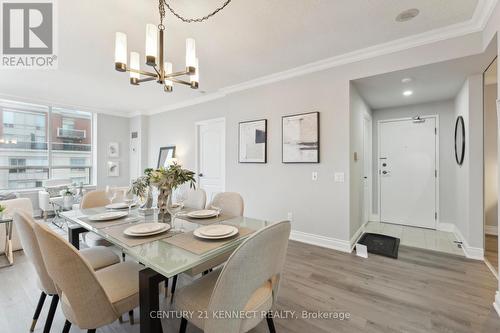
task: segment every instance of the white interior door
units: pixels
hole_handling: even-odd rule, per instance
[[[380,220],[384,222],[435,229],[437,217],[436,197],[437,185],[437,166],[436,162],[437,142],[436,117],[425,117],[420,121],[415,121],[411,119],[379,122],[379,173],[380,195]]]
[[[371,178],[372,170],[372,122],[371,118],[365,117],[363,120],[363,161],[362,159],[363,167],[363,223],[368,221],[372,212],[372,195],[371,197],[372,189],[372,176]]]
[[[207,202],[210,202],[213,197],[216,193],[225,191],[225,119],[216,119],[207,121],[196,123],[197,139],[197,161],[198,183],[199,187],[205,190],[207,194]]]

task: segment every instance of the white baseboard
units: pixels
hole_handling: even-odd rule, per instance
[[[369,221],[372,222],[380,222],[380,216],[377,214],[371,214],[369,217]]]
[[[358,240],[363,233],[365,229],[367,224],[370,221],[366,221],[368,222],[363,223],[353,236],[350,240],[350,252],[352,252]]]
[[[290,239],[293,240],[304,243],[318,246],[322,247],[336,250],[349,253],[351,252],[351,247],[349,241],[317,235],[303,232],[295,230],[291,230]]]
[[[497,291],[496,294],[495,298],[495,302],[493,303],[493,307],[494,307],[498,315],[500,316],[500,291]]]
[[[492,235],[498,235],[498,226],[494,226],[486,225],[484,227],[485,234]]]
[[[454,232],[458,240],[462,242],[462,248],[466,257],[471,259],[484,261],[484,250],[483,248],[471,247],[461,233],[459,229],[455,227],[455,228]]]
[[[436,226],[436,229],[441,231],[450,232],[454,233],[456,228],[454,224],[450,223],[440,222],[438,222]]]

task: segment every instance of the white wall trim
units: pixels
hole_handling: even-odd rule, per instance
[[[372,222],[380,222],[380,216],[377,214],[371,214],[369,218],[369,221]]]
[[[350,240],[350,252],[352,252],[359,238],[360,238],[364,231],[366,227],[366,226],[369,222],[370,221],[365,221],[367,222],[363,223]]]
[[[470,20],[417,34],[394,40],[332,57],[299,66],[283,71],[267,75],[233,85],[221,88],[215,92],[196,98],[163,107],[152,109],[143,114],[151,115],[182,108],[211,101],[222,98],[230,94],[277,82],[320,71],[397,52],[445,40],[483,31],[487,24],[493,12],[498,0],[479,0],[473,15]]]
[[[492,235],[498,235],[498,226],[494,226],[486,225],[484,227],[485,234]]]
[[[307,233],[295,230],[291,230],[290,239],[296,241],[304,243],[318,246],[326,248],[333,249],[338,251],[350,253],[351,251],[350,241],[343,240],[324,236]]]
[[[500,316],[500,291],[497,291],[495,296],[495,300],[493,304],[493,306],[499,316]]]
[[[479,260],[485,261],[484,260],[484,250],[483,248],[471,247],[459,229],[455,227],[454,233],[456,236],[458,240],[462,242],[462,248],[464,251],[465,256],[470,259]]]

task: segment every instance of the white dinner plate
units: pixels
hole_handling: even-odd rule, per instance
[[[207,210],[198,210],[190,212],[186,214],[188,217],[195,218],[203,219],[204,218],[209,218],[217,216],[217,211],[215,210],[205,209]]]
[[[202,234],[196,228],[193,232],[194,236],[198,237],[198,238],[214,240],[229,238],[235,235],[239,232],[237,228],[234,228],[236,229],[232,232],[226,235],[218,236],[206,236]]]
[[[128,215],[128,212],[118,211],[110,211],[112,212],[107,212],[93,215],[89,217],[89,220],[94,221],[107,221],[122,218]]]
[[[162,233],[167,231],[171,228],[169,224],[161,223],[142,223],[144,224],[136,225],[132,226],[124,230],[123,233],[128,236],[135,237],[139,237],[150,236]],[[145,226],[148,225],[157,225],[157,224],[161,225],[160,228],[159,228],[155,226]],[[149,227],[149,232],[143,232],[148,229]]]
[[[105,208],[110,209],[128,209],[128,205],[126,203],[122,202],[118,203],[115,203],[106,205]],[[136,205],[134,204],[130,207],[134,207]]]
[[[235,228],[237,230],[234,226],[217,224],[219,225],[210,225],[201,227],[197,229],[199,233],[205,236],[212,237],[224,236],[233,233],[234,233]]]

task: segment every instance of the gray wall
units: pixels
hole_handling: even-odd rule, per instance
[[[349,82],[355,79],[465,56],[479,52],[482,44],[481,34],[473,34],[443,41],[356,62],[331,68],[242,91],[233,90],[227,96],[204,103],[149,116],[149,165],[155,167],[159,146],[174,144],[178,147],[178,158],[187,168],[195,168],[194,122],[219,117],[226,117],[226,190],[240,191],[245,199],[247,215],[275,220],[286,218],[289,211],[293,213],[292,229],[324,237],[346,240],[350,240],[350,147]],[[319,110],[321,121],[321,164],[294,165],[281,163],[281,115],[300,113]],[[262,165],[237,164],[238,121],[267,118],[269,122],[268,164]],[[345,182],[337,183],[333,181],[335,172],[345,172]],[[318,182],[311,181],[311,171],[318,171]]]
[[[485,177],[484,187],[485,203],[485,224],[489,226],[497,226],[498,218],[498,143],[498,128],[496,104],[497,96],[497,84],[491,84],[484,87],[484,159],[485,163],[484,167]]]
[[[382,120],[402,118],[410,118],[419,115],[439,115],[439,164],[440,168],[439,191],[440,216],[438,220],[442,223],[455,223],[456,215],[455,187],[454,165],[456,164],[454,156],[454,126],[455,122],[454,107],[454,100],[443,101],[406,106],[386,109],[373,110],[373,207],[374,214],[378,214],[378,177],[377,173],[378,159],[378,122]]]
[[[97,134],[96,138],[97,142],[97,188],[102,188],[107,185],[118,186],[127,186],[130,180],[129,169],[129,118],[120,117],[103,114],[97,114]],[[120,162],[120,177],[107,177],[107,163],[109,160],[118,161]],[[118,142],[120,147],[120,154],[119,158],[109,158],[107,150],[109,142]]]

